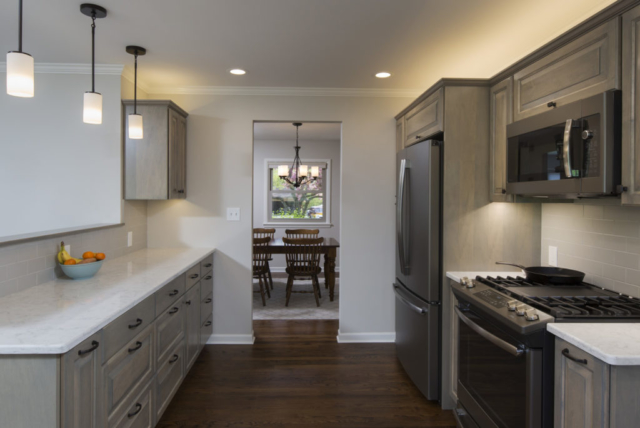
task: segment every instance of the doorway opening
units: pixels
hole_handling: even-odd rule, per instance
[[[339,252],[341,187],[341,122],[255,121],[253,132],[253,320],[330,320],[339,318],[340,270]]]

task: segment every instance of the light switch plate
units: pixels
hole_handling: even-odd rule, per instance
[[[240,221],[240,208],[227,208],[227,221]]]
[[[556,246],[549,246],[548,257],[548,264],[551,266],[558,266],[558,250]]]
[[[133,245],[133,233],[134,232],[130,231],[128,233],[128,239],[127,246],[130,247]]]

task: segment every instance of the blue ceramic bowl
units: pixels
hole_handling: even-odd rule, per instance
[[[85,279],[93,277],[100,269],[103,263],[103,260],[91,263],[71,265],[60,265],[61,268],[65,275],[73,279]]]

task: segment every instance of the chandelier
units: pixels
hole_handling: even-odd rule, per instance
[[[302,123],[292,123],[296,128],[296,137],[295,156],[290,169],[287,165],[278,165],[278,176],[294,187],[297,188],[305,184],[310,183],[318,179],[319,174],[319,167],[317,166],[308,167],[308,165],[301,165],[301,161],[299,155],[300,146],[298,140],[299,135],[298,131]]]

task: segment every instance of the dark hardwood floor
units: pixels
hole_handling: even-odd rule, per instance
[[[440,409],[437,403],[427,401],[412,384],[397,361],[393,344],[336,344],[337,321],[291,321],[256,321],[254,325],[256,342],[253,346],[241,345],[226,345],[206,346],[157,426],[162,428],[249,427],[334,427],[344,428],[405,427],[456,427],[452,413]]]

